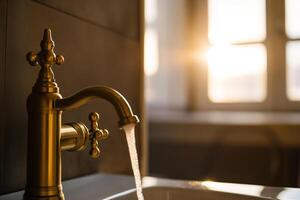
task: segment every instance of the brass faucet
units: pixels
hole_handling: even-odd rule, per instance
[[[89,142],[91,147],[89,152],[92,157],[97,158],[100,153],[97,141],[108,137],[108,131],[99,129],[98,124],[99,117],[98,113],[94,112],[89,115],[89,119],[91,122],[91,127],[90,131],[82,122],[73,122],[62,125],[62,112],[77,108],[96,98],[102,98],[112,103],[117,112],[120,119],[119,124],[120,128],[127,124],[133,123],[135,124],[139,122],[138,117],[132,113],[131,107],[123,96],[115,90],[109,87],[99,86],[86,88],[71,96],[66,98],[62,98],[51,68],[54,64],[61,65],[64,61],[63,56],[55,54],[53,50],[55,45],[52,38],[50,29],[45,29],[43,38],[40,44],[42,50],[37,54],[30,52],[27,55],[27,59],[31,66],[41,65],[41,68],[38,77],[27,100],[28,124],[28,141],[27,164],[27,179],[25,191],[23,199],[28,200],[64,200],[64,195],[62,190],[61,177],[61,151],[66,150],[73,151],[85,149]]]

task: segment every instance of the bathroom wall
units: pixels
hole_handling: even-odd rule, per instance
[[[80,0],[70,1],[60,0],[32,1],[28,0],[0,0],[0,118],[0,194],[6,193],[22,189],[25,184],[27,128],[26,99],[37,76],[39,67],[32,67],[25,61],[25,56],[28,51],[39,51],[39,45],[44,28],[51,28],[56,47],[55,52],[65,57],[65,64],[53,67],[56,78],[63,96],[67,96],[90,85],[105,85],[113,87],[125,95],[132,106],[134,112],[143,117],[142,69],[141,64],[142,56],[141,45],[142,37],[140,33],[141,1],[137,0],[99,0],[88,1]],[[132,173],[124,134],[117,127],[118,118],[112,106],[103,101],[96,101],[75,111],[63,113],[63,122],[76,121],[82,121],[88,124],[87,117],[90,111],[97,111],[101,114],[100,126],[109,129],[111,138],[100,142],[101,148],[101,158],[96,160],[89,157],[88,152],[64,152],[62,156],[63,168],[63,178],[67,179],[93,173],[98,171],[116,173]],[[137,141],[144,172],[146,164],[146,150],[145,135],[142,122],[138,127]]]

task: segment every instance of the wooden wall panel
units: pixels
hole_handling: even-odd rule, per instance
[[[138,0],[109,0],[111,1],[103,0],[89,0],[89,4],[84,0],[74,0],[70,3],[69,1],[49,0],[46,1],[42,0],[34,0],[44,5],[59,11],[72,16],[88,23],[101,27],[105,29],[111,30],[117,34],[119,34],[124,37],[127,37],[131,39],[138,40],[139,36],[139,26],[137,26],[139,19],[139,5]]]
[[[7,57],[5,68],[5,100],[4,112],[6,121],[5,129],[0,132],[1,142],[4,146],[1,150],[1,179],[3,179],[0,189],[0,193],[5,193],[24,188],[25,183],[27,131],[26,99],[36,78],[39,69],[28,65],[25,59],[25,54],[29,51],[39,51],[39,45],[44,28],[52,28],[53,38],[56,44],[55,52],[64,55],[66,61],[62,66],[54,67],[55,76],[64,97],[90,85],[107,85],[115,88],[125,95],[132,106],[134,112],[141,115],[141,88],[140,46],[138,16],[139,18],[139,4],[137,0],[126,1],[128,6],[117,6],[117,1],[72,1],[72,5],[67,1],[45,1],[41,3],[37,1],[23,1],[13,0],[8,2],[7,25],[7,48],[5,52]],[[101,115],[100,125],[110,130],[111,134],[109,139],[101,142],[102,157],[97,160],[90,158],[87,151],[81,152],[63,152],[63,177],[66,179],[99,171],[103,172],[124,173],[131,173],[131,168],[124,134],[117,127],[118,119],[113,107],[100,99],[75,111],[63,113],[63,122],[82,121],[88,124],[87,117],[89,112],[97,110]],[[140,129],[138,129],[138,148],[141,149],[140,144],[142,138]],[[128,19],[123,18],[128,15]]]
[[[4,156],[5,149],[4,148],[4,141],[5,137],[4,135],[5,127],[4,129],[5,124],[5,120],[4,105],[4,98],[5,94],[4,90],[5,86],[5,72],[6,52],[6,39],[7,11],[7,0],[0,0],[0,158],[1,160]],[[0,186],[4,185],[4,163],[2,160],[0,163]]]

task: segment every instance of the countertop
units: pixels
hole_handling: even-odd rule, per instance
[[[66,199],[79,200],[87,199],[88,200],[98,199],[102,199],[116,193],[126,190],[130,189],[135,188],[134,182],[134,178],[132,176],[118,175],[106,174],[100,173],[102,174],[95,174],[69,180],[63,182],[63,189]],[[0,200],[22,200],[24,190],[17,192],[1,196],[0,195]]]

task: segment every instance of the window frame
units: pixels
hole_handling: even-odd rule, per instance
[[[265,40],[261,42],[239,43],[233,43],[238,45],[243,44],[254,44],[259,43],[265,45],[267,54],[266,91],[266,98],[261,102],[246,102],[220,103],[212,102],[208,96],[208,65],[206,61],[200,62],[191,61],[188,64],[189,71],[187,87],[188,88],[187,103],[187,110],[245,110],[268,111],[293,111],[300,110],[300,101],[295,101],[289,100],[287,94],[286,67],[286,45],[288,41],[299,41],[299,39],[288,39],[285,29],[285,0],[266,0],[266,36]],[[187,48],[194,52],[199,52],[203,54],[210,45],[208,39],[208,0],[194,0],[190,1],[186,1],[187,7],[190,11],[187,20],[190,24],[191,30],[187,31],[187,37],[191,38],[187,44]]]

